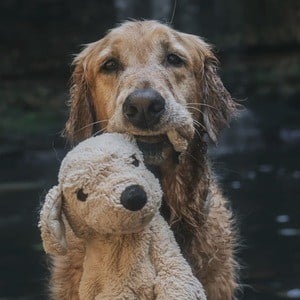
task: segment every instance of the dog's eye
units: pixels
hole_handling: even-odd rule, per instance
[[[77,198],[78,200],[83,202],[86,201],[86,200],[88,196],[88,194],[84,193],[83,189],[81,187],[76,193]]]
[[[111,73],[119,70],[120,66],[118,61],[117,60],[112,58],[112,59],[107,60],[101,67],[101,70],[105,71],[103,72]]]
[[[132,155],[131,158],[133,159],[132,164],[136,167],[138,167],[140,163],[138,159],[137,160],[136,155]]]
[[[179,67],[183,65],[184,64],[184,60],[177,55],[175,54],[168,54],[166,58],[167,63],[172,66]]]

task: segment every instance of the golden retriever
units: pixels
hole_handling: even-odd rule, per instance
[[[101,40],[87,45],[83,51],[75,57],[72,81],[69,119],[66,124],[65,134],[71,142],[76,143],[90,136],[104,131],[115,132],[126,132],[135,135],[146,162],[160,178],[164,193],[164,204],[161,212],[169,222],[184,255],[192,267],[194,273],[204,286],[208,299],[215,300],[233,299],[237,286],[237,275],[238,265],[234,258],[236,239],[232,224],[232,215],[213,177],[206,153],[206,135],[216,143],[219,132],[227,123],[238,107],[224,87],[216,71],[217,61],[209,45],[196,36],[179,32],[155,21],[129,21],[112,30]],[[78,299],[78,294],[73,284],[80,279],[83,256],[80,242],[74,237],[69,237],[69,253],[65,256],[53,256],[53,262],[51,290],[54,299]],[[186,151],[176,151],[168,136],[173,130],[188,143]]]

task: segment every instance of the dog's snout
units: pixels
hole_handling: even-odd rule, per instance
[[[126,187],[126,189],[122,192],[121,197],[121,204],[127,209],[133,211],[137,211],[143,208],[145,205],[147,201],[147,197],[146,193],[142,187],[138,185],[133,185]]]
[[[126,118],[135,126],[141,129],[150,129],[159,122],[161,116],[165,110],[165,99],[156,91],[150,88],[145,89],[138,89],[131,93],[126,99],[123,105],[123,113]]]

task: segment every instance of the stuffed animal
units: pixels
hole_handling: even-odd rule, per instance
[[[45,251],[50,254],[63,256],[68,250],[68,235],[73,234],[84,243],[85,255],[82,275],[79,286],[79,299],[89,300],[96,299],[155,299],[160,300],[206,299],[202,285],[193,275],[190,267],[181,254],[172,232],[167,224],[159,213],[159,209],[162,197],[162,193],[159,182],[149,170],[144,165],[142,155],[132,137],[115,133],[107,133],[83,141],[66,155],[60,167],[58,184],[49,191],[42,209],[39,224]]]

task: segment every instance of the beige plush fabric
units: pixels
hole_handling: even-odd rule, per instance
[[[162,193],[159,182],[144,165],[142,155],[132,138],[128,136],[115,133],[90,138],[84,141],[67,154],[61,165],[58,184],[49,191],[42,209],[39,223],[45,251],[63,263],[72,244],[78,245],[76,251],[84,256],[83,270],[81,278],[77,279],[79,287],[74,287],[74,293],[65,299],[142,299],[155,299],[159,300],[178,299],[206,299],[202,285],[193,275],[190,267],[181,254],[172,232],[158,211],[161,203]],[[125,190],[133,186],[138,186],[145,192],[147,201],[143,207],[134,211],[126,208],[121,200]],[[61,287],[66,285],[66,278],[61,278]],[[59,289],[58,279],[52,289]],[[74,270],[70,270],[71,277]]]

